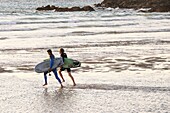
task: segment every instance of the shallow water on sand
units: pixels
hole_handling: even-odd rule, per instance
[[[168,113],[170,110],[170,85],[169,81],[170,59],[170,13],[143,13],[132,10],[122,9],[103,10],[97,8],[95,12],[56,12],[52,11],[46,12],[36,12],[35,8],[39,6],[55,3],[64,6],[68,6],[71,2],[65,4],[60,1],[51,1],[47,2],[43,1],[38,4],[31,0],[26,8],[22,2],[19,9],[16,1],[12,1],[14,8],[4,7],[11,3],[3,0],[0,9],[0,65],[0,110],[4,113],[18,112],[41,113],[114,113],[137,113],[141,112],[160,113]],[[77,86],[73,87],[70,79],[65,72],[64,75],[66,81],[63,89],[60,89],[58,84],[53,76],[49,76],[49,85],[46,87],[42,87],[43,82],[43,76],[34,72],[34,66],[48,57],[46,49],[52,49],[56,57],[60,57],[58,51],[60,47],[64,48],[70,58],[76,59],[82,62],[81,68],[72,69],[72,73],[76,80]],[[75,1],[71,4],[82,6],[90,3],[92,1],[80,2]]]
[[[133,70],[149,69],[154,70],[169,70],[169,59],[170,57],[168,53],[170,52],[169,45],[170,45],[169,34],[170,34],[169,21],[170,16],[169,13],[153,13],[147,14],[141,13],[131,10],[124,10],[122,15],[122,10],[104,11],[97,10],[96,12],[82,12],[66,13],[48,12],[37,12],[36,14],[15,16],[16,15],[5,16],[7,17],[1,16],[0,27],[1,32],[0,37],[1,44],[0,47],[0,58],[1,62],[0,66],[10,71],[14,70],[14,68],[19,71],[23,69],[32,71],[35,64],[39,62],[48,57],[46,50],[50,48],[54,51],[55,56],[59,57],[58,48],[63,47],[67,52],[69,57],[74,58],[81,61],[84,64],[88,64],[81,67],[78,71],[85,71],[90,69],[94,71],[105,71],[105,68],[112,71]],[[128,12],[131,11],[132,14]]]

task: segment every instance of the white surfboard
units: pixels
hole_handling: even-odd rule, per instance
[[[35,72],[40,73],[47,72],[50,67],[50,60],[48,60],[50,59],[46,60],[40,63],[35,66]],[[54,69],[56,68],[59,67],[64,64],[62,58],[55,58],[53,67],[51,68]]]

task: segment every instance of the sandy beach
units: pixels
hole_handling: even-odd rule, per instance
[[[3,113],[170,113],[170,54],[170,13],[166,12],[162,13],[155,12],[149,13],[140,12],[133,9],[118,9],[120,8],[98,9],[96,7],[94,12],[64,12],[44,11],[40,12],[35,10],[37,7],[50,5],[61,6],[61,7],[82,6],[101,2],[101,0],[84,0],[80,1],[74,0],[60,0],[56,1],[52,0],[44,1],[32,0],[28,1],[26,0],[16,1],[2,0],[0,6],[0,112]],[[74,77],[77,85],[73,86],[71,80],[64,71],[63,73],[65,80],[63,89],[61,89],[59,84],[53,75],[48,77],[48,86],[43,87],[44,82],[43,73],[36,73],[34,69],[36,65],[49,57],[46,51],[51,48],[55,56],[59,57],[58,48],[64,48],[69,58],[76,59],[82,63],[81,67],[72,69],[72,74]]]
[[[146,112],[155,113],[168,113],[170,110],[170,100],[169,96],[170,94],[169,81],[170,79],[168,75],[169,71],[152,71],[134,72],[126,71],[121,73],[113,72],[103,72],[105,73],[98,72],[83,72],[85,73],[77,72],[73,73],[78,86],[73,87],[70,78],[63,76],[66,78],[66,82],[64,84],[64,88],[60,89],[59,85],[53,76],[49,76],[49,85],[45,87],[42,86],[43,80],[43,76],[39,74],[33,73],[5,73],[1,74],[0,83],[1,81],[1,91],[0,104],[2,105],[0,108],[3,113],[13,113],[11,112],[19,113],[24,111],[26,113],[86,113],[84,112],[92,113],[96,112],[97,113],[142,113]],[[65,75],[68,73],[63,73]]]

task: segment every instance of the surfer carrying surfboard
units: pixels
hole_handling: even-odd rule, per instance
[[[55,57],[53,54],[51,49],[47,50],[48,53],[50,58],[50,67],[48,71],[44,72],[44,76],[45,84],[43,86],[47,85],[47,73],[51,72],[52,71],[54,73],[55,77],[61,85],[61,88],[63,88],[62,82],[61,81],[59,77],[58,78],[57,69],[56,68],[52,69],[54,63]]]
[[[66,69],[69,76],[72,80],[74,87],[76,85],[75,81],[71,73],[71,69],[69,68],[65,68],[61,66],[59,70],[59,74],[63,81],[64,83],[65,81],[63,77],[62,72],[63,71]],[[65,51],[63,50],[65,49],[61,48],[60,47],[59,52],[63,60],[64,63],[64,58],[67,58],[67,54],[63,52]]]

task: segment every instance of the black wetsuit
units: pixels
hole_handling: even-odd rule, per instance
[[[67,72],[71,72],[71,69],[70,68],[66,68],[62,67],[61,66],[60,71],[65,71],[63,70],[67,69]],[[64,58],[67,58],[67,54],[66,53],[62,53],[61,56],[63,58],[63,62],[64,62]]]

